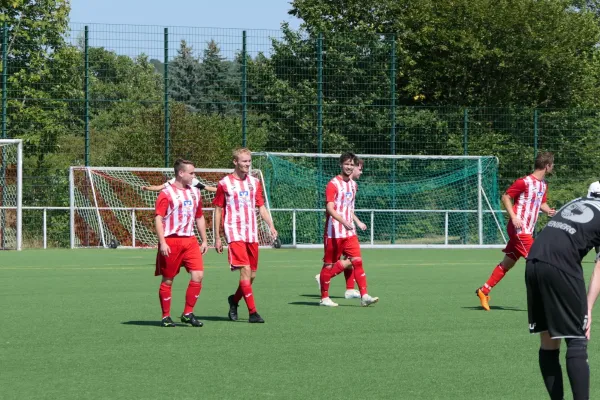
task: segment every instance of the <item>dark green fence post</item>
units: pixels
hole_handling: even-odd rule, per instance
[[[395,35],[392,35],[391,39],[390,62],[389,78],[390,80],[390,155],[396,155],[396,106],[395,102],[396,90],[396,60]],[[393,158],[391,160],[391,175],[392,197],[392,210],[396,210],[396,168],[397,160]],[[391,243],[395,244],[396,228],[396,212],[392,211]]]
[[[537,156],[538,148],[538,111],[536,108],[534,111],[534,161]]]
[[[2,107],[2,113],[1,130],[2,138],[7,138],[7,81],[8,73],[7,68],[8,46],[8,27],[7,22],[4,22],[2,30]]]
[[[323,38],[322,33],[319,32],[316,45],[317,57],[317,152],[319,155],[323,153],[323,59],[322,55],[323,45]],[[317,182],[318,191],[317,200],[318,204],[315,208],[320,209],[324,207],[323,186],[323,161],[321,157],[317,156],[318,171],[317,176],[318,184]],[[323,222],[321,218],[318,218],[318,225],[317,232],[323,232]]]
[[[170,129],[169,106],[169,79],[168,75],[169,57],[168,53],[169,49],[168,44],[168,28],[164,28],[164,136],[165,168],[168,168],[170,163],[169,155],[170,151]]]
[[[8,26],[6,22],[4,22],[2,30],[2,107],[1,105],[2,110],[1,133],[3,139],[7,138],[7,79],[8,73],[7,68],[8,46]],[[6,247],[5,232],[6,210],[2,209],[0,213],[0,233],[1,239],[0,246],[0,250]],[[1,171],[0,182],[5,182],[6,176],[5,165],[3,161]],[[5,197],[5,189],[2,192],[2,205],[6,204]],[[5,149],[3,145],[2,150],[2,159],[4,162],[5,156]]]
[[[89,33],[88,26],[85,26],[84,29],[84,127],[85,131],[84,152],[84,161],[86,167],[90,165],[89,159],[90,151],[90,139],[89,116],[89,46]]]
[[[469,120],[469,112],[467,107],[463,111],[463,155],[468,156],[468,142]],[[462,238],[463,244],[468,244],[469,224],[469,213],[463,213],[463,229]],[[467,193],[469,189],[469,186],[467,182],[468,172],[468,165],[469,161],[467,160],[463,162],[465,166],[464,169],[464,193]],[[467,210],[469,208],[469,204],[467,200],[467,196],[462,197],[464,200],[462,208],[463,210]]]
[[[247,37],[245,29],[242,36],[242,147],[247,147],[247,46]]]

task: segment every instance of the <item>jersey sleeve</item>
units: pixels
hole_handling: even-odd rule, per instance
[[[337,190],[335,185],[331,182],[329,182],[326,187],[325,195],[326,201],[326,203],[333,202],[334,202],[337,195]]]
[[[176,179],[174,178],[173,178],[169,180],[162,186],[167,187],[169,185],[170,185],[174,184]]]
[[[202,201],[202,197],[200,195],[199,199],[198,204],[195,215],[195,218],[201,218],[203,215]]]
[[[543,195],[542,202],[542,204],[547,202],[547,196],[548,188],[546,185],[546,189]]]
[[[224,208],[226,199],[225,198],[225,192],[221,183],[220,182],[217,186],[217,190],[214,198],[212,204],[219,207]]]
[[[165,193],[161,191],[156,201],[155,206],[155,215],[159,216],[164,217],[166,216],[169,205],[169,200],[166,194],[167,193]]]
[[[264,200],[264,194],[263,190],[262,185],[259,180],[259,182],[257,182],[256,199],[256,207],[260,207],[264,205],[265,201]]]
[[[203,190],[205,187],[206,186],[202,183],[198,181],[196,182],[198,183],[191,185],[193,186],[199,189],[199,190]]]
[[[513,184],[506,190],[506,194],[510,196],[510,197],[514,199],[526,190],[526,187],[525,182],[523,178],[520,178],[513,182]]]

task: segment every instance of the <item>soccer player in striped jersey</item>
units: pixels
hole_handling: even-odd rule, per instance
[[[354,278],[354,272],[352,266],[344,269],[344,273],[346,284],[346,289],[344,297],[347,299],[360,298],[361,296],[359,291],[355,289],[355,285],[356,281]],[[354,162],[355,167],[352,174],[351,178],[355,183],[357,193],[358,189],[356,182],[362,174],[364,165],[364,161],[356,156]],[[367,226],[353,213],[353,220],[358,227],[363,231],[367,230]],[[320,273],[315,276],[315,278],[320,290]]]
[[[378,297],[371,297],[367,291],[367,281],[363,266],[359,243],[355,232],[354,213],[354,205],[357,187],[355,182],[351,179],[355,166],[354,161],[356,156],[350,152],[340,155],[340,161],[341,172],[328,183],[326,189],[326,219],[324,241],[324,252],[323,265],[320,276],[321,294],[320,305],[332,307],[339,305],[331,300],[328,293],[331,279],[341,273],[347,268],[353,268],[354,276],[358,285],[361,298],[361,306],[368,306],[379,301]],[[345,255],[347,259],[340,259]]]
[[[194,308],[201,291],[203,275],[203,262],[202,255],[207,251],[207,242],[205,222],[202,209],[202,201],[199,189],[190,185],[194,178],[194,164],[190,161],[179,159],[174,163],[175,177],[175,182],[162,190],[157,198],[155,208],[155,225],[159,243],[159,247],[156,262],[155,276],[162,275],[162,280],[159,290],[159,298],[162,310],[162,327],[175,327],[170,315],[172,286],[174,279],[183,264],[191,276],[186,293],[185,307],[180,321],[190,324],[195,327],[202,327],[203,323],[197,319],[193,313]],[[199,245],[194,233],[194,221],[203,242]]]
[[[526,258],[533,243],[533,234],[540,210],[551,217],[557,212],[547,204],[547,184],[544,179],[546,175],[552,172],[554,165],[554,155],[548,151],[537,154],[533,173],[525,177],[517,179],[506,191],[501,198],[510,219],[507,226],[509,240],[503,251],[505,255],[503,259],[494,269],[490,277],[483,286],[476,290],[476,294],[479,298],[481,305],[486,311],[490,311],[489,300],[489,294],[492,288],[498,284],[521,257]]]
[[[160,191],[170,185],[174,184],[176,178],[173,178],[161,185],[157,185],[143,186],[141,190],[150,191]],[[216,187],[205,185],[196,178],[192,180],[191,186],[197,188],[201,190],[206,190],[210,192],[216,192]]]
[[[215,225],[217,229],[215,236],[215,248],[218,253],[222,253],[223,249],[220,232],[222,227],[228,244],[228,258],[231,270],[239,270],[240,274],[239,285],[235,293],[228,298],[229,308],[228,316],[233,322],[239,318],[237,310],[240,299],[244,298],[249,311],[249,323],[264,323],[264,319],[257,313],[252,287],[258,268],[258,227],[256,213],[257,207],[262,218],[268,226],[272,237],[276,238],[277,234],[270,215],[264,204],[263,189],[260,180],[249,175],[251,164],[251,152],[245,148],[234,150],[233,155],[234,171],[220,180],[217,186],[217,190],[213,203],[215,207]]]

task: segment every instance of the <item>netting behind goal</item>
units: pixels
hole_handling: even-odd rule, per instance
[[[21,224],[22,212],[22,201],[21,197],[22,177],[22,140],[2,139],[0,141],[0,250],[16,249],[20,251],[22,244]]]
[[[142,191],[143,186],[163,184],[174,176],[173,168],[130,168],[100,167],[71,167],[71,204],[72,210],[71,247],[110,247],[115,245],[127,247],[157,247],[157,239],[154,226],[154,205],[159,192]],[[202,190],[202,203],[206,222],[209,247],[214,244],[213,210],[212,202],[215,194],[206,190]],[[233,170],[225,169],[196,169],[196,176],[201,183],[214,187],[220,179]],[[259,227],[259,244],[265,246],[273,243],[269,230],[263,220],[258,215]],[[262,173],[255,169],[252,174],[262,180]]]
[[[356,200],[356,215],[370,228],[365,231],[358,231],[361,243],[375,245],[400,245],[417,247],[432,245],[469,245],[476,246],[504,244],[504,219],[501,214],[497,178],[498,163],[496,157],[466,157],[386,156],[364,155],[364,173],[358,182],[358,192]],[[283,244],[309,245],[322,243],[325,205],[324,192],[326,185],[331,178],[340,173],[339,155],[294,154],[278,153],[254,153],[253,166],[263,171],[274,220]]]

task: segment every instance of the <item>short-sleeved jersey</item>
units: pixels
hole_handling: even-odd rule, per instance
[[[191,185],[192,187],[196,187],[201,190],[203,190],[205,187],[206,186],[197,179],[198,178],[193,178]],[[172,185],[175,181],[175,178],[172,178],[164,184],[165,189],[168,185]]]
[[[173,235],[182,236],[192,236],[193,234],[195,220],[203,216],[201,196],[198,188],[189,186],[184,189],[180,189],[174,185],[169,185],[161,191],[156,201],[155,208],[155,214],[162,217],[164,232],[165,237]]]
[[[522,222],[522,228],[517,229],[513,226],[512,221],[509,221],[507,230],[509,235],[520,234],[533,234],[538,217],[541,205],[547,201],[547,185],[545,180],[538,180],[534,175],[529,175],[518,179],[506,190],[506,194],[510,196],[514,200],[513,209],[514,213],[519,217]]]
[[[600,245],[600,198],[578,198],[563,206],[537,236],[526,259],[543,261],[560,269],[580,279],[584,280],[581,261],[593,247]]]
[[[262,186],[259,179],[248,175],[242,181],[232,174],[223,177],[218,183],[213,205],[223,208],[223,226],[225,235],[228,243],[238,241],[242,241],[248,243],[254,243],[258,242],[258,229],[256,213],[256,208],[264,205],[264,199]]]
[[[334,210],[354,227],[354,223],[353,219],[355,204],[355,200],[357,189],[356,182],[352,180],[346,181],[339,175],[330,180],[326,187],[325,196],[326,200],[326,204],[331,202],[334,206]],[[325,235],[329,238],[345,238],[357,235],[354,229],[348,230],[339,222],[333,218],[326,211]]]

